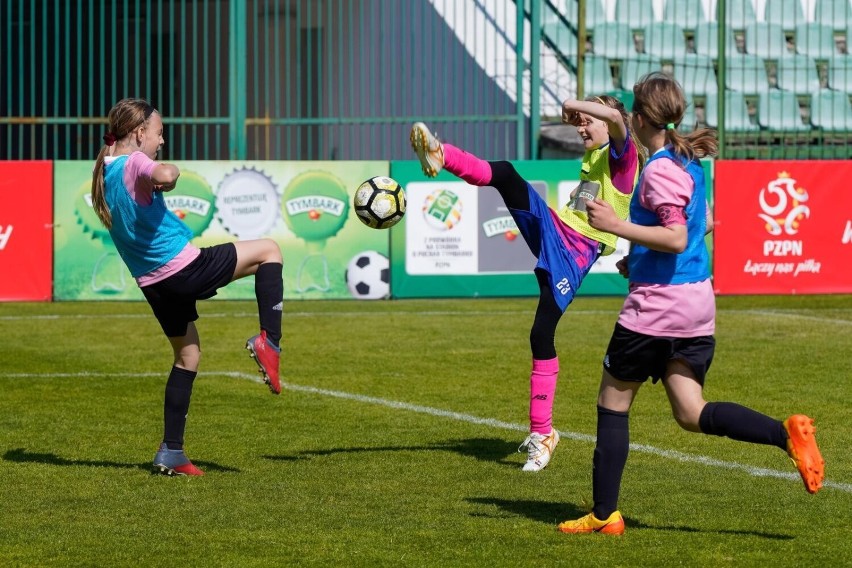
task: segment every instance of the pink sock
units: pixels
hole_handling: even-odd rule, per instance
[[[535,433],[548,434],[552,431],[552,419],[553,405],[559,369],[559,362],[557,358],[546,360],[533,359],[532,371],[530,378],[530,431]]]
[[[492,173],[490,164],[474,155],[464,151],[450,144],[443,143],[444,161],[444,169],[455,175],[470,184],[477,186],[488,186],[492,178]]]

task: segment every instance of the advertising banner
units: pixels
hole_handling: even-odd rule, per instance
[[[716,163],[716,218],[714,263],[715,289],[718,294],[808,294],[852,292],[852,278],[849,267],[852,249],[852,198],[847,189],[850,172],[849,161],[720,161]]]
[[[52,234],[53,226],[52,203],[52,162],[45,161],[0,162],[0,226],[0,301],[50,301],[52,292]]]
[[[374,176],[388,174],[388,161],[239,162],[217,161],[174,162],[182,170],[177,187],[164,195],[168,206],[194,233],[193,245],[204,247],[221,243],[268,237],[277,241],[283,251],[285,299],[311,299],[380,298],[390,296],[388,231],[370,229],[358,220],[351,206],[353,192],[363,181]],[[57,300],[143,299],[141,292],[119,256],[111,239],[92,209],[90,193],[92,161],[56,161],[55,166],[55,296]],[[254,279],[250,277],[233,282],[219,291],[217,297],[227,299],[254,299]]]
[[[496,189],[472,186],[443,171],[434,179],[424,177],[419,162],[391,162],[391,174],[406,190],[408,212],[402,222],[391,230],[392,284],[394,297],[471,297],[538,296],[538,287],[533,272],[536,262]],[[512,162],[517,170],[555,210],[568,201],[570,193],[578,186],[581,162],[577,160]],[[628,243],[619,239],[616,252],[597,261],[579,289],[578,294],[595,295],[623,295],[627,290],[626,280],[618,274],[614,264],[627,253]]]

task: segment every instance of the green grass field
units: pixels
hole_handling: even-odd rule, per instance
[[[554,422],[564,437],[549,467],[538,475],[520,472],[524,456],[516,451],[526,432],[530,358],[527,338],[535,304],[534,299],[364,302],[290,302],[285,305],[284,391],[279,398],[268,394],[242,344],[257,326],[253,303],[214,301],[200,303],[203,358],[187,426],[187,453],[207,474],[199,479],[151,476],[148,469],[162,434],[162,396],[172,353],[145,303],[0,304],[0,566],[266,566],[270,565],[439,566],[750,566],[851,565],[849,526],[852,507],[852,373],[849,366],[852,296],[718,298],[717,355],[705,389],[707,399],[736,401],[778,418],[800,412],[815,416],[827,473],[824,490],[808,495],[789,460],[781,450],[680,431],[671,417],[661,385],[646,385],[631,411],[631,451],[624,477],[620,507],[628,526],[624,537],[562,535],[555,530],[557,522],[584,514],[591,503],[591,464],[600,364],[621,300],[617,298],[579,298],[569,309],[556,335],[561,367]]]

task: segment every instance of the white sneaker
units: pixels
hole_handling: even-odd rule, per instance
[[[443,147],[438,139],[431,133],[426,125],[422,122],[417,122],[412,127],[410,135],[411,144],[421,163],[424,174],[429,177],[434,177],[443,169],[444,163]]]
[[[543,469],[547,466],[558,443],[560,438],[557,431],[554,428],[549,435],[545,435],[538,433],[531,433],[521,445],[518,449],[520,453],[525,446],[528,450],[528,459],[522,469],[524,471],[537,472]]]

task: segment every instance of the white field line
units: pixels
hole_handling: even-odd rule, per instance
[[[434,317],[452,316],[523,315],[531,316],[534,310],[498,310],[464,311],[440,310],[406,311],[390,309],[363,311],[312,312],[306,311],[284,311],[284,318],[305,318],[350,317],[362,319],[368,317],[411,316]],[[728,314],[747,315],[807,320],[844,326],[852,325],[852,319],[841,319],[808,314],[798,313],[799,310],[766,310],[762,309],[744,310],[735,309],[729,310],[717,310],[717,315],[723,316]],[[20,315],[0,315],[0,321],[77,320],[102,319],[150,319],[153,315],[147,313],[107,314],[62,314]],[[233,313],[201,313],[201,318],[257,318],[257,312],[235,312]],[[614,310],[573,309],[569,308],[568,315],[611,315],[614,321],[617,314]],[[836,309],[832,312],[844,313],[852,311],[848,309]]]
[[[479,425],[487,426],[492,428],[522,432],[528,432],[528,425],[510,423],[491,418],[484,418],[462,413],[381,398],[282,382],[282,388],[287,390],[371,404]],[[641,444],[630,443],[631,451],[649,454],[686,463],[694,463],[731,470],[738,470],[755,477],[771,477],[800,482],[800,476],[794,473],[753,466]],[[0,378],[37,378],[142,377],[163,376],[163,373],[6,373],[0,374]],[[221,376],[263,383],[260,375],[229,371],[212,371],[200,373],[205,376]],[[559,430],[561,438],[593,443],[596,437],[592,435]],[[852,483],[837,482],[825,480],[822,487],[835,489],[852,494]]]

